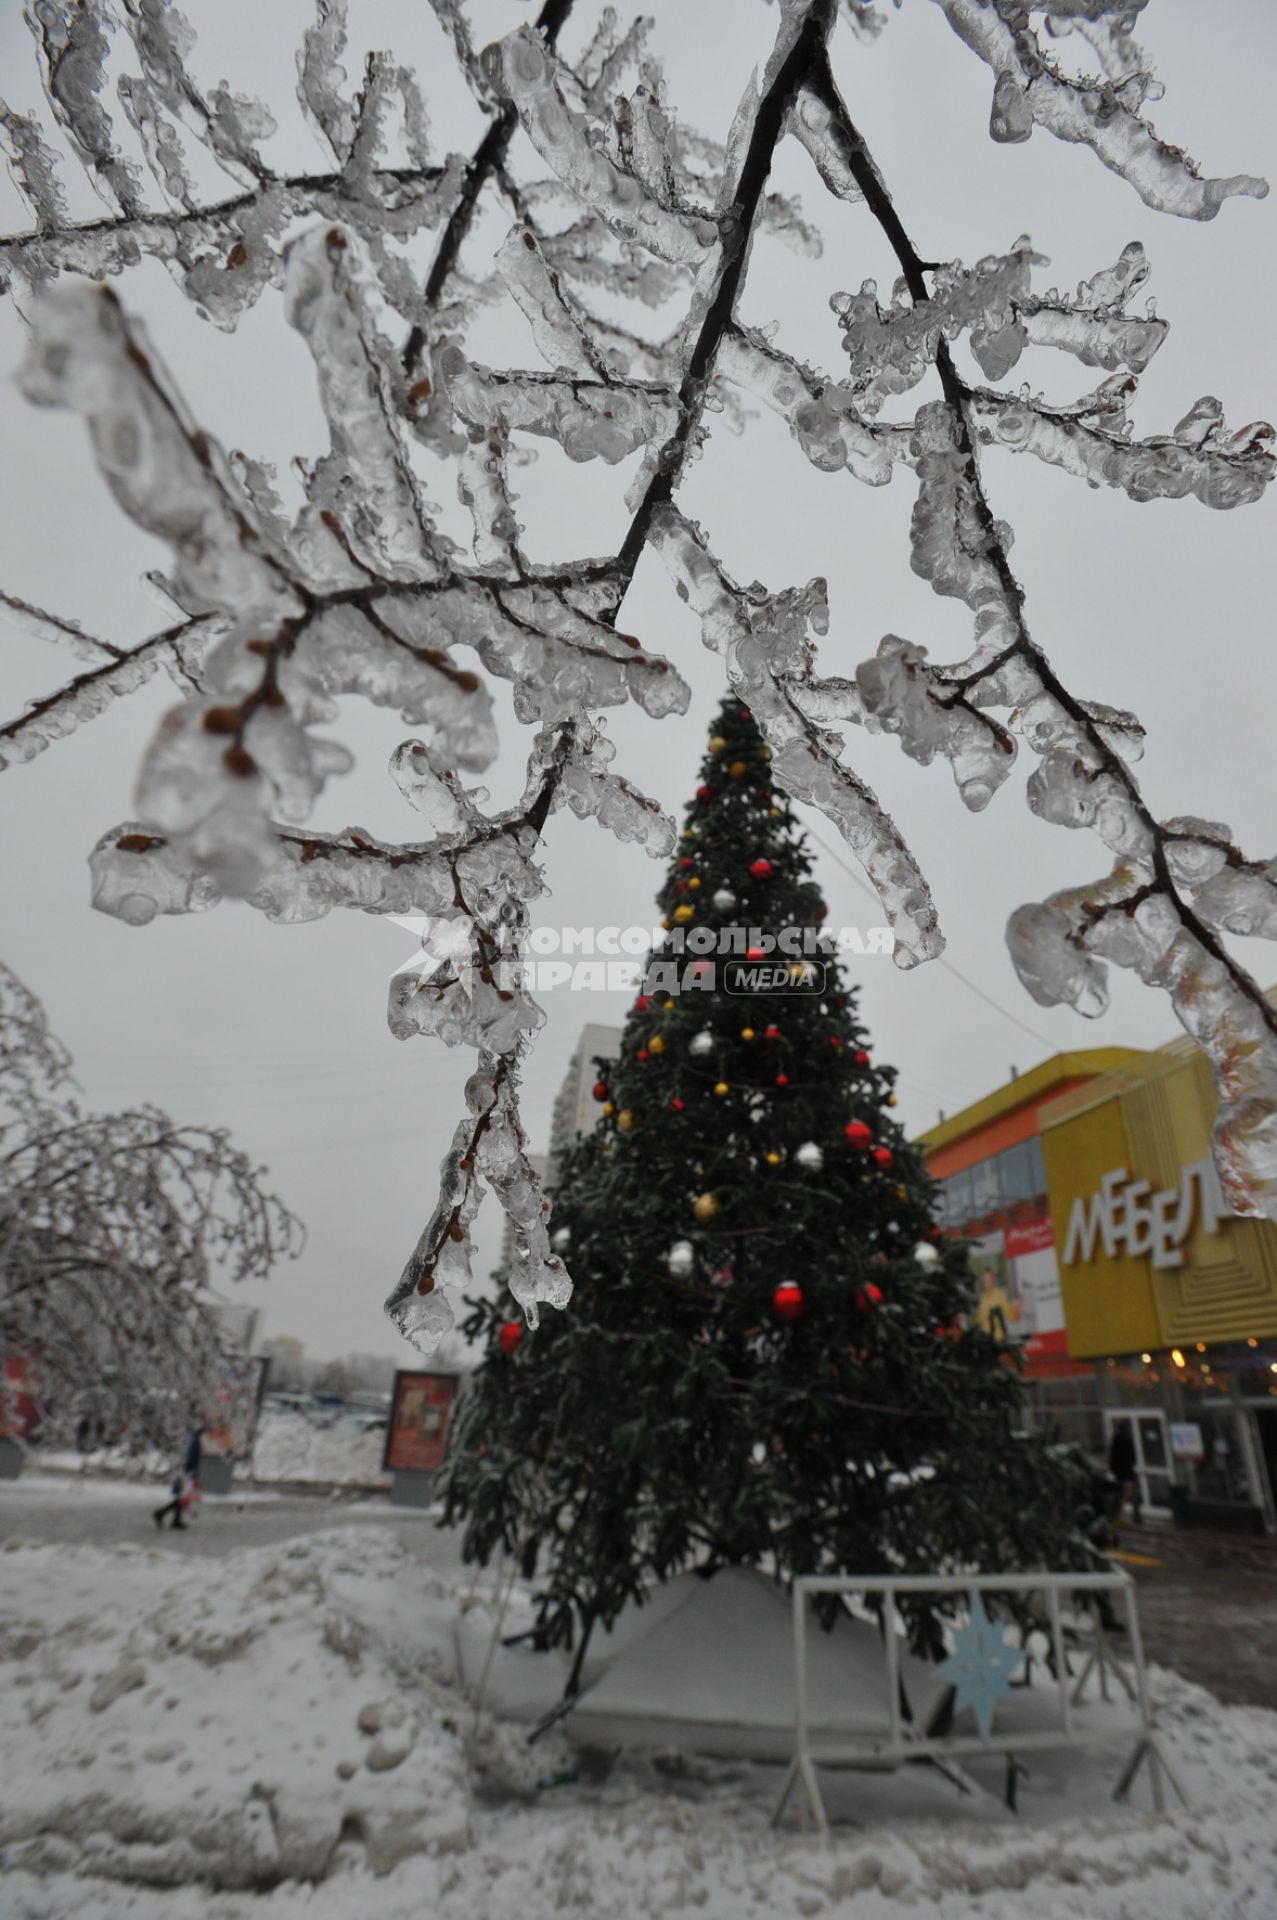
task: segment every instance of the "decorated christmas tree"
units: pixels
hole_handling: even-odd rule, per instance
[[[749,1563],[784,1574],[1060,1567],[1075,1561],[1073,1466],[1023,1429],[1020,1375],[1009,1353],[974,1324],[967,1254],[933,1225],[935,1189],[895,1118],[894,1070],[875,1058],[838,960],[795,815],[769,782],[768,753],[751,715],[733,700],[720,711],[674,862],[659,899],[666,931],[626,1023],[619,1059],[597,1069],[598,1122],[555,1170],[554,1231],[575,1280],[571,1304],[531,1332],[498,1301],[474,1301],[465,1331],[488,1346],[465,1405],[446,1482],[447,1519],[465,1519],[465,1555],[485,1562],[499,1547],[516,1555],[539,1595],[542,1639],[560,1644],[683,1568]],[[925,1607],[915,1622],[922,1639],[933,1638]]]

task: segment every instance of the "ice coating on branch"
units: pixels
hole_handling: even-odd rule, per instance
[[[490,70],[514,105],[533,146],[561,181],[620,236],[637,242],[667,261],[698,266],[719,238],[716,223],[704,215],[677,211],[659,201],[590,140],[587,121],[569,106],[557,81],[554,60],[533,28],[520,27],[484,54]]]
[[[233,494],[228,472],[219,471],[220,455],[212,443],[185,424],[179,408],[138,331],[109,291],[75,283],[48,290],[33,305],[30,348],[20,378],[26,396],[37,404],[72,407],[86,418],[99,467],[122,509],[140,526],[172,544],[176,558],[175,588],[182,604],[191,612],[261,607],[265,616],[294,607],[294,597]]]
[[[121,76],[118,92],[126,117],[138,135],[149,169],[169,202],[177,207],[192,208],[195,200],[194,183],[185,165],[181,145],[174,127],[147,82],[138,76]]]
[[[340,228],[310,231],[291,244],[286,253],[286,316],[310,348],[331,440],[331,453],[316,465],[307,490],[313,504],[335,511],[354,552],[371,570],[398,579],[420,579],[435,573],[428,519],[416,485],[390,395],[388,352],[376,334],[352,256],[351,241]]]
[[[316,23],[306,29],[298,56],[299,98],[308,118],[339,164],[343,164],[352,144],[354,122],[353,110],[342,92],[348,75],[340,62],[347,43],[347,0],[316,0]]]
[[[414,1345],[428,1355],[455,1322],[446,1287],[462,1288],[472,1281],[471,1229],[485,1193],[482,1176],[487,1178],[505,1210],[512,1229],[513,1262],[508,1281],[513,1296],[523,1308],[529,1327],[537,1327],[540,1303],[563,1309],[571,1297],[571,1281],[561,1257],[550,1246],[547,1228],[550,1206],[529,1160],[519,1112],[517,1062],[484,1053],[466,1088],[468,1117],[459,1123],[440,1169],[440,1202],[386,1304],[387,1314]]]
[[[979,510],[966,457],[958,447],[951,412],[943,402],[932,402],[918,409],[912,443],[919,484],[911,521],[911,560],[914,572],[929,582],[937,594],[961,599],[974,609],[1003,599],[1003,586],[996,562],[998,538],[1009,548],[1010,531],[998,521],[990,532]]]
[[[592,340],[579,311],[564,287],[561,276],[549,266],[536,236],[526,228],[512,228],[495,259],[504,284],[527,319],[537,347],[551,367],[574,373],[603,376],[609,371],[605,360]]]
[[[927,663],[927,649],[889,634],[880,642],[876,658],[857,667],[856,677],[868,730],[896,733],[907,756],[927,766],[938,753],[950,759],[963,802],[973,811],[982,811],[1008,774],[1015,758],[1015,742],[1006,729],[966,703],[956,688],[948,687]]]
[[[17,188],[30,207],[40,232],[54,232],[66,220],[66,205],[59,180],[57,156],[44,140],[37,122],[31,116],[15,111],[0,99],[0,134],[7,166]]]
[[[145,926],[159,914],[182,914],[205,911],[217,904],[222,895],[214,879],[209,874],[193,872],[151,828],[137,822],[126,822],[105,833],[93,849],[89,861],[92,880],[92,903],[94,908],[133,926]]]
[[[612,466],[651,441],[664,441],[672,431],[678,413],[675,398],[667,389],[653,389],[626,381],[605,382],[530,373],[504,374],[470,363],[459,346],[449,345],[442,350],[434,364],[457,415],[473,427],[508,432],[517,430],[556,440],[570,460],[581,463],[597,458]]]
[[[940,954],[944,944],[927,884],[893,822],[869,787],[838,760],[841,737],[819,729],[804,713],[800,694],[813,686],[814,650],[807,631],[826,632],[828,612],[823,581],[813,581],[806,589],[770,596],[759,586],[743,590],[731,584],[691,524],[673,509],[664,509],[653,528],[653,541],[670,571],[678,591],[700,617],[704,643],[724,655],[732,685],[755,716],[772,751],[771,776],[791,797],[817,807],[831,819],[855,853],[879,896],[895,938],[895,963],[905,969]]]
[[[109,206],[133,214],[142,207],[137,170],[118,152],[110,116],[101,104],[109,42],[110,12],[101,0],[84,0],[72,9],[57,0],[35,0],[25,16],[42,54],[42,78],[54,115],[83,164],[96,190]]]
[[[562,761],[562,772],[555,790],[554,808],[566,805],[580,818],[595,818],[621,841],[639,843],[652,858],[666,858],[673,852],[677,834],[675,822],[655,801],[639,791],[628,780],[610,770],[617,749],[598,726],[583,722],[574,729],[570,746]],[[543,728],[535,744],[532,764],[552,765],[559,750],[556,732]]]
[[[1148,277],[1149,265],[1140,241],[1129,242],[1112,268],[1102,270],[1080,285],[1072,301],[1050,291],[1045,297],[1029,296],[1018,302],[1017,312],[1025,338],[1031,344],[1055,347],[1070,352],[1084,364],[1114,371],[1122,366],[1134,373],[1143,372],[1165,339],[1169,323],[1156,315],[1132,316],[1125,311],[1130,296]]]
[[[1018,317],[1019,304],[1029,296],[1031,266],[1042,263],[1042,257],[1033,253],[1027,238],[1021,237],[1007,256],[989,255],[968,270],[957,263],[936,270],[932,299],[914,304],[900,287],[887,307],[878,302],[876,282],[866,279],[857,295],[838,293],[830,299],[851,365],[852,387],[865,414],[876,415],[887,397],[916,387],[933,363],[940,338],[968,332],[972,351],[988,377],[1001,378],[1015,363],[1026,341]]]
[[[790,111],[786,130],[797,139],[809,155],[823,183],[837,197],[851,202],[862,201],[864,196],[847,162],[845,141],[828,104],[809,90],[804,90]]]
[[[910,458],[908,430],[872,425],[861,416],[857,396],[849,385],[826,379],[773,347],[760,333],[737,324],[727,335],[718,361],[722,373],[766,402],[786,421],[798,445],[812,465],[825,472],[847,471],[867,485],[880,486],[891,480],[894,461]]]
[[[989,131],[996,142],[1027,140],[1036,124],[1063,141],[1088,145],[1104,165],[1125,179],[1149,208],[1198,221],[1212,219],[1226,199],[1237,194],[1263,198],[1268,184],[1249,174],[1203,180],[1185,152],[1163,141],[1139,110],[1146,98],[1154,97],[1147,75],[1126,65],[1122,79],[1066,76],[1043,47],[1030,21],[1030,6],[1014,0],[936,0],[956,33],[991,69],[996,77]],[[1114,31],[1111,21],[1092,11],[1091,45],[1101,44]],[[1103,9],[1121,21],[1134,11],[1129,6]],[[1048,10],[1063,18],[1076,11],[1067,6]]]
[[[1015,452],[1025,452],[1086,480],[1092,486],[1117,487],[1136,503],[1193,496],[1207,506],[1226,510],[1259,499],[1277,470],[1272,451],[1274,429],[1262,420],[1232,432],[1224,422],[1220,402],[1209,395],[1198,401],[1171,433],[1134,440],[1125,405],[1136,387],[1132,378],[1115,374],[1094,392],[1065,408],[981,390],[972,397],[972,412],[987,440]]]
[[[1008,925],[1008,946],[1021,981],[1041,1005],[1068,1004],[1093,1017],[1108,1005],[1104,960],[1132,969],[1145,983],[1166,990],[1181,1023],[1211,1061],[1219,1103],[1214,1138],[1216,1160],[1227,1201],[1238,1214],[1277,1216],[1277,1041],[1272,1010],[1256,985],[1197,937],[1171,899],[1152,882],[1152,867],[1121,862],[1104,881],[1054,894],[1047,902],[1018,909]],[[1196,895],[1199,908],[1211,880]]]
[[[455,775],[446,770],[438,771],[431,765],[429,748],[423,742],[414,740],[403,743],[391,757],[390,772],[401,793],[418,812],[422,813],[433,831],[440,834],[449,834],[458,831],[467,817],[465,802]]]

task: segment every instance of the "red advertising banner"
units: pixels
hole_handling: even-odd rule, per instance
[[[456,1375],[400,1371],[396,1374],[383,1463],[384,1470],[430,1472],[442,1465],[446,1450],[449,1422],[457,1385]]]

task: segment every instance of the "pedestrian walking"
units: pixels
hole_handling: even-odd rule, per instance
[[[170,1500],[152,1513],[156,1530],[162,1530],[166,1518],[172,1514],[171,1526],[175,1530],[185,1529],[186,1524],[183,1513],[197,1509],[200,1493],[199,1475],[202,1456],[203,1424],[193,1418],[181,1468],[172,1481]]]
[[[1109,1470],[1119,1489],[1117,1512],[1114,1517],[1120,1517],[1122,1500],[1129,1493],[1132,1519],[1138,1526],[1141,1516],[1142,1503],[1140,1485],[1136,1467],[1136,1453],[1133,1429],[1129,1418],[1115,1422],[1112,1432],[1109,1451]]]

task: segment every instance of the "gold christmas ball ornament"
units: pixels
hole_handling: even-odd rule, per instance
[[[740,1036],[742,1040],[751,1041],[755,1038],[755,1030],[750,1027],[745,1027],[741,1029]]]
[[[665,1045],[663,1038],[658,1034],[651,1036],[647,1044],[649,1053],[656,1055],[663,1053]]]
[[[715,1083],[713,1090],[716,1096],[723,1097],[729,1093],[730,1089],[729,1084],[724,1081],[720,1081]]]
[[[684,904],[676,908],[673,915],[673,919],[676,924],[682,925],[687,923],[694,917],[695,909],[689,904]]]
[[[884,1104],[889,1107],[895,1107],[897,1103],[895,1094],[888,1094],[885,1098]]]
[[[604,1117],[610,1117],[615,1111],[614,1106],[611,1102],[607,1102],[602,1107],[601,1111]]]
[[[906,1187],[899,1184],[896,1188],[896,1197],[899,1201],[903,1202],[908,1199],[908,1192]]]
[[[708,743],[708,750],[712,753],[717,754],[722,752],[727,747],[727,740],[722,736],[716,735],[711,737]]]
[[[699,877],[693,876],[687,881],[688,889],[694,891],[700,889],[701,882]]]
[[[780,809],[776,807],[771,807],[769,810],[769,816],[773,818],[779,818],[781,813]]]
[[[774,1150],[768,1152],[765,1157],[767,1165],[774,1167],[780,1165],[782,1161],[782,1155]]]
[[[708,1221],[714,1218],[718,1212],[720,1207],[719,1201],[713,1193],[704,1193],[697,1196],[693,1202],[692,1208],[695,1218],[699,1221]]]
[[[617,1114],[616,1123],[619,1130],[628,1133],[632,1128],[634,1123],[632,1110],[624,1109]]]
[[[662,929],[669,930],[671,923],[669,916],[662,916],[660,923]]]
[[[732,778],[739,779],[746,773],[747,767],[744,761],[739,760],[731,762],[729,768],[729,773]]]

